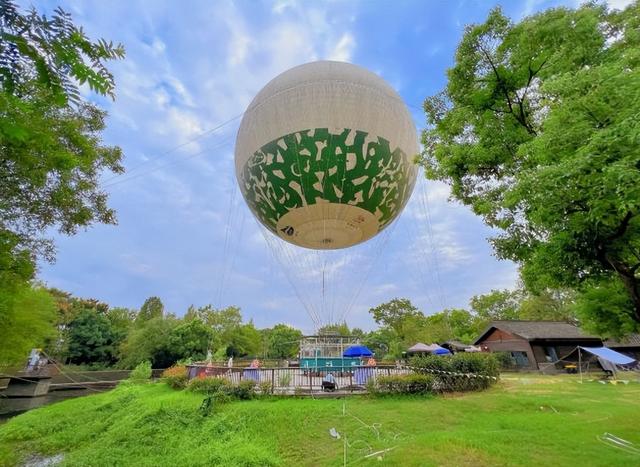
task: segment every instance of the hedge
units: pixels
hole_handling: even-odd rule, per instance
[[[434,392],[470,391],[486,389],[496,382],[499,376],[499,366],[495,357],[487,353],[458,353],[450,356],[436,356],[432,355],[416,357],[410,361],[410,366],[417,374],[428,374],[434,376]]]
[[[434,379],[432,375],[422,374],[410,374],[406,375],[382,376],[377,378],[375,382],[372,381],[368,388],[369,392],[375,395],[387,395],[404,394],[423,395],[433,393]]]

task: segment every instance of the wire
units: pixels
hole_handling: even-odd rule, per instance
[[[245,112],[243,112],[193,137],[182,143],[172,147],[160,154],[156,157],[143,162],[130,169],[125,173],[115,175],[104,181],[106,183],[119,178],[125,175],[128,175],[142,167],[148,164],[157,162],[158,160],[167,156],[179,149],[188,145],[213,133],[239,118],[243,116]]]
[[[227,146],[232,138],[230,135],[217,145],[210,147],[184,157],[178,160],[170,161],[164,164],[153,167],[146,171],[140,172],[129,177],[119,179],[111,183],[104,184],[102,188],[108,188],[133,180],[163,168],[183,162],[205,153]]]

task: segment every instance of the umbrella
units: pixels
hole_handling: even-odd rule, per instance
[[[343,357],[369,357],[373,356],[373,353],[368,347],[360,345],[356,345],[347,348],[343,353]]]

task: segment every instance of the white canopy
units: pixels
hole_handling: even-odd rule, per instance
[[[427,345],[423,343],[418,343],[408,349],[408,353],[429,353],[439,349],[443,349],[442,347],[437,344],[433,344]]]

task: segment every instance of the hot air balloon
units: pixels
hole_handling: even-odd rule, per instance
[[[410,114],[400,97],[383,79],[362,67],[342,62],[318,61],[295,67],[276,77],[259,92],[246,110],[238,132],[235,153],[236,174],[240,189],[251,211],[267,229],[289,243],[306,248],[319,250],[347,248],[366,241],[385,229],[400,213],[411,195],[416,179],[417,170],[412,160],[418,152],[416,130]]]

